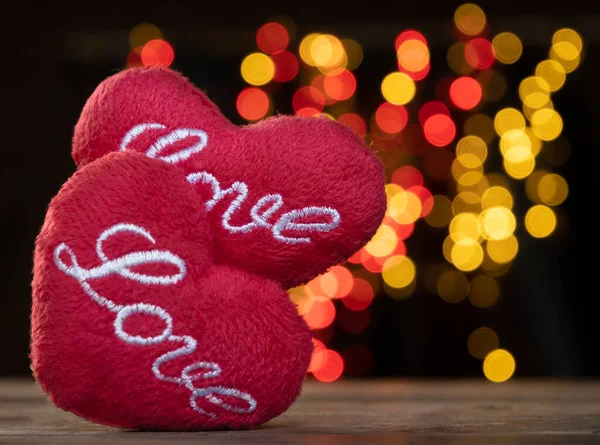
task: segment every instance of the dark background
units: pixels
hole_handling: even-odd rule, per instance
[[[244,56],[255,49],[254,32],[274,14],[286,14],[296,22],[298,37],[311,32],[328,32],[355,39],[364,47],[364,61],[356,71],[359,87],[357,94],[358,108],[371,113],[382,100],[378,85],[385,74],[395,69],[394,38],[403,29],[414,28],[426,35],[431,49],[432,79],[449,73],[444,53],[453,40],[452,16],[459,3],[451,2],[323,2],[256,3],[158,2],[133,3],[77,2],[74,6],[14,4],[6,11],[1,51],[4,66],[1,169],[3,254],[1,262],[0,321],[0,375],[29,374],[28,339],[33,241],[41,226],[48,202],[75,169],[70,153],[72,131],[84,102],[101,80],[123,68],[129,51],[128,32],[137,23],[150,22],[158,26],[175,50],[174,69],[179,70],[208,93],[230,119],[242,123],[235,109],[235,98],[244,85],[238,67]],[[356,342],[367,344],[375,356],[371,375],[458,376],[481,375],[481,362],[469,355],[465,343],[470,332],[483,325],[492,327],[500,338],[500,345],[510,350],[517,360],[517,375],[599,376],[600,372],[598,285],[598,152],[600,107],[599,82],[600,7],[591,2],[478,2],[485,11],[492,35],[502,31],[514,31],[524,43],[524,55],[517,64],[503,70],[509,92],[498,105],[509,106],[517,99],[518,84],[547,54],[553,32],[562,27],[573,27],[584,39],[584,60],[553,99],[565,122],[564,135],[572,145],[572,157],[557,171],[568,180],[570,196],[559,209],[559,231],[544,240],[520,237],[520,251],[510,272],[502,279],[503,296],[492,310],[476,309],[465,302],[453,306],[419,287],[411,298],[398,302],[380,294],[371,307],[372,325],[357,339],[337,331],[331,333],[331,347],[342,349]],[[416,264],[440,261],[442,235],[420,222],[407,244]],[[292,84],[279,92],[277,112],[289,113]],[[516,197],[516,213],[523,214],[528,205],[524,193]]]

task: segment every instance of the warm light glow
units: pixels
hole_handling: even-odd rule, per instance
[[[530,208],[525,215],[525,225],[527,230],[533,237],[542,238],[549,236],[556,228],[556,217],[551,208],[543,205],[537,205]]]
[[[415,72],[419,72],[426,68],[429,63],[429,51],[427,45],[422,41],[414,39],[410,39],[401,43],[397,51],[398,60],[400,67],[408,71]]]
[[[366,309],[372,303],[374,296],[374,290],[370,283],[365,280],[360,278],[355,278],[351,292],[342,299],[343,304],[349,309],[355,311],[360,311]]]
[[[289,42],[289,34],[287,30],[283,25],[273,22],[264,24],[257,32],[256,41],[258,46],[264,53],[274,54],[285,50]]]
[[[313,372],[317,369],[321,367],[324,362],[326,358],[326,348],[323,342],[322,342],[317,339],[313,338],[313,351],[310,363],[307,372]]]
[[[447,52],[447,63],[451,70],[457,74],[461,75],[465,75],[471,73],[474,69],[465,61],[465,50],[466,44],[462,42],[456,42],[450,46]]]
[[[551,206],[556,206],[562,204],[567,197],[569,189],[566,180],[558,174],[545,174],[539,181],[537,185],[537,193],[542,203]]]
[[[475,4],[471,3],[466,3],[457,8],[454,15],[454,22],[459,31],[468,36],[474,36],[480,34],[484,29],[486,25],[486,18],[485,14],[481,8]]]
[[[482,229],[477,215],[470,213],[462,213],[455,216],[450,223],[449,230],[450,235],[455,242],[455,243],[464,239],[468,239],[478,241],[481,235]]]
[[[494,54],[497,60],[504,64],[511,64],[516,62],[521,56],[523,49],[521,41],[515,34],[508,32],[502,32],[494,37],[492,44]]]
[[[416,90],[414,81],[405,73],[396,72],[390,74],[385,77],[380,88],[385,99],[389,102],[396,105],[403,105],[411,101],[415,94]]]
[[[473,278],[470,283],[470,291],[468,297],[470,302],[475,306],[481,308],[485,308],[489,307],[495,303],[499,297],[500,293],[500,289],[498,284],[495,279],[487,275],[480,274],[474,277]]]
[[[482,205],[483,209],[487,209],[498,206],[507,208],[507,209],[511,210],[513,206],[513,198],[509,190],[501,186],[493,186],[485,191],[482,197]]]
[[[144,66],[156,66],[166,68],[170,66],[174,59],[174,51],[171,45],[166,40],[156,39],[148,42],[143,46],[141,54],[141,59]]]
[[[422,210],[422,206],[419,197],[412,193],[404,190],[398,193],[391,199],[388,211],[391,217],[397,222],[401,224],[410,224],[416,221],[420,217]]]
[[[425,216],[425,220],[430,226],[435,227],[442,227],[448,225],[452,217],[452,203],[446,196],[440,195],[433,195],[433,206],[430,213]]]
[[[333,99],[339,101],[348,99],[353,96],[356,90],[356,80],[353,74],[347,70],[343,70],[336,74],[325,76],[324,83],[325,92]]]
[[[534,112],[531,118],[531,125],[535,135],[544,141],[550,141],[555,139],[562,133],[563,124],[561,116],[554,110],[550,108],[543,108]]]
[[[566,72],[561,64],[553,60],[544,60],[537,65],[535,71],[535,75],[545,81],[548,86],[550,91],[553,92],[559,90],[564,85],[566,78]]]
[[[366,133],[367,127],[366,129],[366,124],[362,117],[357,114],[353,113],[344,113],[336,119],[340,122],[353,129],[360,137],[364,137]]]
[[[488,240],[486,247],[486,250],[490,258],[495,262],[499,264],[504,264],[513,260],[516,256],[518,252],[518,243],[517,239],[513,234],[508,237],[500,240]]]
[[[434,115],[439,114],[450,116],[450,112],[445,104],[439,101],[433,101],[425,102],[420,108],[418,114],[419,122],[423,127],[428,118]]]
[[[498,348],[499,340],[495,332],[491,329],[487,327],[480,327],[472,332],[469,336],[468,341],[468,349],[470,354],[474,357],[479,359],[483,359],[492,351]]]
[[[252,53],[245,58],[242,62],[241,69],[241,75],[246,82],[252,85],[258,86],[267,84],[273,79],[275,72],[275,65],[269,56],[261,53]]]
[[[345,68],[347,63],[347,59],[344,47],[338,38],[329,34],[320,34],[311,42],[310,49],[310,60],[313,61],[315,66],[325,73],[329,72],[334,73]]]
[[[483,237],[489,240],[502,240],[507,238],[514,233],[516,226],[516,219],[513,213],[506,207],[497,206],[486,209],[480,214],[480,220],[483,228],[482,233]]]
[[[518,110],[514,108],[504,108],[497,113],[494,119],[494,127],[498,135],[501,136],[506,132],[513,129],[517,129],[524,130],[526,122],[525,123],[525,118],[522,113]]]
[[[469,191],[462,191],[455,197],[452,203],[452,208],[454,215],[459,215],[463,213],[479,214],[482,209],[481,197],[473,192]]]
[[[507,150],[503,164],[504,168],[508,175],[516,179],[521,179],[525,178],[532,173],[535,167],[535,158],[528,147],[520,146],[514,146]]]
[[[238,112],[243,118],[249,121],[255,121],[264,117],[269,110],[270,101],[268,95],[259,88],[251,87],[241,91],[237,98],[236,105]]]
[[[376,111],[375,118],[378,127],[383,131],[390,134],[394,134],[400,132],[406,125],[408,121],[408,114],[405,107],[401,105],[394,105],[388,102],[384,102]]]
[[[441,275],[437,283],[437,291],[439,296],[447,303],[458,303],[464,300],[469,292],[469,282],[463,273],[455,270],[449,270]]]
[[[344,362],[341,356],[338,352],[328,349],[324,353],[321,366],[314,370],[313,374],[316,379],[322,382],[332,382],[340,378],[344,369]]]
[[[341,41],[345,50],[347,57],[347,64],[346,68],[351,71],[356,69],[362,63],[363,57],[363,51],[359,43],[352,39],[346,38]]]
[[[164,40],[163,35],[160,29],[156,26],[152,24],[148,23],[140,23],[132,28],[129,34],[129,39],[130,47],[133,49],[140,47],[142,47],[147,43],[152,40]]]
[[[457,158],[461,164],[468,168],[476,168],[483,164],[487,157],[488,151],[485,142],[477,136],[470,135],[464,137],[457,142],[456,153]]]
[[[333,322],[336,313],[335,306],[329,298],[318,296],[312,296],[312,304],[307,312],[302,315],[310,329],[322,329],[328,327]]]
[[[293,109],[297,112],[304,108],[311,108],[316,109],[318,113],[323,110],[324,106],[324,98],[322,94],[317,88],[310,86],[299,88],[294,94],[292,99],[292,103]]]
[[[395,255],[386,260],[383,266],[382,273],[383,280],[391,287],[396,288],[402,288],[408,286],[415,279],[416,271],[415,265],[408,257],[400,255]]]
[[[376,257],[383,257],[391,254],[397,246],[398,240],[396,233],[391,227],[385,224],[381,224],[372,239],[364,247],[369,254]]]
[[[456,134],[456,128],[454,123],[449,116],[442,114],[437,114],[428,118],[423,128],[425,136],[428,142],[437,147],[442,147],[451,143]]]
[[[478,70],[484,70],[490,68],[494,61],[494,53],[492,47],[492,43],[488,40],[484,38],[476,38],[469,41],[464,48],[465,53],[464,56],[467,63],[472,67]]]
[[[313,42],[321,35],[317,33],[312,33],[305,36],[302,40],[299,47],[299,53],[301,58],[307,65],[312,66],[316,66],[316,62],[314,60],[312,56],[311,49]]]
[[[299,69],[299,62],[296,56],[289,51],[283,51],[272,55],[271,58],[275,66],[275,70],[273,80],[276,82],[283,83],[288,82],[294,79],[298,73]]]
[[[572,60],[579,56],[583,47],[583,43],[579,34],[574,29],[563,28],[563,29],[556,31],[553,36],[552,41],[553,46],[560,46],[557,50],[560,56],[568,60]]]
[[[467,168],[457,158],[453,161],[451,169],[452,173],[455,180],[460,184],[464,186],[472,186],[479,182],[483,176],[483,169],[482,164],[474,168]]]
[[[465,76],[464,77],[460,77],[453,81],[450,87],[449,95],[454,105],[463,110],[469,110],[475,108],[480,103],[482,96],[482,91],[481,86],[475,79]]]
[[[524,79],[519,86],[519,95],[522,101],[526,106],[537,109],[548,103],[551,89],[547,81],[540,76],[531,76]]]
[[[450,257],[456,268],[462,271],[471,271],[480,266],[483,260],[483,249],[479,243],[469,238],[463,238],[452,246]]]
[[[407,190],[412,187],[417,186],[422,186],[424,182],[423,177],[421,173],[417,168],[410,166],[402,166],[395,170],[392,175],[391,182],[396,185],[400,186],[400,188],[395,188],[395,193],[399,192],[403,189]]]
[[[503,349],[496,349],[488,354],[485,358],[483,368],[484,373],[487,379],[493,382],[498,383],[503,382],[511,378],[514,373],[516,366],[515,360],[509,352]]]

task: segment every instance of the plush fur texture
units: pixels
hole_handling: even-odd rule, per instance
[[[281,287],[274,282],[227,265],[215,264],[216,245],[211,226],[202,203],[179,169],[136,152],[109,154],[79,170],[63,187],[50,204],[46,219],[36,244],[34,269],[31,358],[35,377],[57,406],[93,421],[119,427],[177,430],[254,427],[282,413],[296,398],[310,360],[312,345],[310,332]],[[194,388],[216,387],[233,388],[251,396],[257,405],[251,413],[241,413],[226,409],[200,394],[196,401],[198,407],[209,415],[193,410],[190,404],[191,390],[182,385],[158,379],[152,372],[153,364],[159,356],[184,346],[182,338],[146,345],[128,344],[116,335],[115,320],[119,314],[99,304],[85,292],[80,282],[57,267],[56,248],[65,242],[81,268],[90,270],[103,264],[96,251],[97,237],[108,228],[120,222],[143,227],[154,239],[154,244],[139,234],[123,231],[105,239],[101,249],[108,261],[136,252],[156,249],[169,252],[185,260],[185,276],[179,282],[167,285],[147,284],[113,273],[86,281],[98,294],[124,307],[142,303],[162,308],[172,317],[172,335],[193,337],[197,342],[196,350],[161,364],[160,370],[166,377],[177,378],[185,367],[201,361],[215,363],[222,369],[219,375],[193,381]],[[149,314],[133,314],[123,322],[123,331],[147,338],[160,335],[166,324]],[[174,274],[178,270],[171,264],[152,263],[129,267],[130,271],[153,277]],[[247,409],[247,402],[242,399],[214,394],[233,408]],[[74,266],[73,258],[63,249],[58,258],[68,266]]]
[[[370,239],[379,225],[385,210],[384,179],[382,166],[361,139],[348,128],[327,118],[273,117],[253,125],[238,127],[230,123],[204,94],[179,74],[167,69],[139,68],[124,71],[105,80],[90,97],[76,126],[73,141],[73,157],[79,167],[118,149],[124,136],[136,125],[147,123],[163,124],[164,128],[149,129],[131,141],[126,150],[145,152],[159,138],[178,128],[202,129],[208,135],[207,144],[201,151],[176,164],[187,174],[202,171],[212,174],[224,189],[239,180],[248,186],[248,196],[231,219],[232,225],[243,225],[250,221],[249,210],[262,197],[268,194],[281,194],[284,204],[272,217],[273,222],[290,210],[313,206],[333,208],[340,214],[340,226],[326,232],[310,232],[311,243],[286,244],[275,239],[269,230],[262,229],[244,233],[231,233],[223,228],[220,220],[233,199],[233,194],[222,200],[208,213],[215,235],[217,263],[231,264],[249,272],[278,281],[284,288],[304,283],[350,256]],[[195,183],[195,188],[199,201],[207,201],[214,195],[209,184]],[[166,155],[196,143],[198,138],[190,137],[164,150]],[[297,219],[297,223],[327,223],[330,217],[321,215]],[[304,237],[308,232],[290,229],[282,233],[289,237]]]

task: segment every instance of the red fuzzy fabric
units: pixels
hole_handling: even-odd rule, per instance
[[[113,426],[150,429],[176,429],[249,428],[260,424],[282,413],[297,398],[311,356],[312,344],[310,332],[283,289],[273,282],[226,265],[214,265],[214,242],[204,208],[178,169],[136,153],[115,153],[104,157],[77,172],[51,202],[45,223],[37,240],[33,287],[32,358],[35,377],[57,406],[93,421]],[[198,412],[190,407],[191,391],[184,386],[158,379],[151,370],[157,357],[183,346],[183,341],[167,341],[153,345],[128,344],[115,335],[115,314],[89,297],[76,279],[58,269],[54,256],[57,246],[65,242],[75,256],[79,266],[89,270],[102,264],[95,250],[97,238],[106,228],[124,222],[141,226],[153,236],[155,244],[138,235],[119,233],[103,242],[103,252],[110,260],[132,252],[164,248],[185,260],[186,274],[180,282],[170,285],[147,285],[113,274],[87,281],[98,294],[123,306],[141,303],[162,307],[173,318],[173,336],[192,336],[198,342],[194,352],[164,363],[160,369],[166,376],[177,377],[185,366],[201,361],[218,363],[222,371],[219,376],[193,381],[196,388],[220,386],[246,392],[256,401],[256,409],[249,414],[232,412],[199,397],[196,405],[217,417]],[[125,320],[124,329],[132,335],[157,336],[164,330],[164,322],[146,314],[136,314]],[[172,274],[177,271],[170,265],[151,264],[133,267],[134,271],[155,276]],[[224,398],[233,406],[246,408],[245,401]],[[68,266],[73,263],[68,254],[64,252],[59,256]]]
[[[36,245],[34,264],[31,353],[33,374],[57,406],[93,421],[114,426],[145,429],[196,430],[255,427],[284,412],[298,395],[312,352],[311,334],[284,289],[305,282],[349,257],[371,238],[386,211],[382,165],[350,129],[326,118],[275,117],[240,129],[225,119],[214,104],[182,76],[170,70],[147,68],[124,71],[104,81],[88,101],[74,132],[73,155],[79,169],[52,201]]]
[[[208,137],[207,145],[202,151],[177,164],[186,173],[205,171],[213,175],[225,189],[238,180],[248,185],[248,197],[232,218],[232,224],[241,225],[248,222],[250,208],[264,195],[277,193],[283,197],[284,205],[272,218],[274,222],[284,212],[309,206],[326,206],[337,210],[341,218],[340,226],[327,232],[311,232],[311,244],[285,244],[274,239],[269,231],[261,228],[248,233],[231,233],[223,229],[221,219],[232,198],[222,200],[209,213],[215,230],[217,263],[233,264],[248,271],[277,281],[287,288],[307,282],[333,265],[344,261],[371,238],[379,225],[385,210],[384,179],[382,166],[359,137],[350,128],[326,118],[273,117],[252,125],[237,127],[230,123],[207,97],[178,73],[167,69],[139,68],[124,71],[105,80],[90,97],[76,126],[73,142],[73,156],[79,167],[117,149],[125,134],[133,127],[142,123],[159,123],[167,128],[148,130],[131,142],[127,149],[145,152],[155,140],[178,128],[191,128],[204,130]],[[209,185],[196,184],[197,191],[203,201],[213,196]],[[192,144],[193,137],[172,147],[169,152]],[[308,234],[289,230],[287,235],[301,237]],[[325,222],[327,218],[321,217],[310,222]]]

